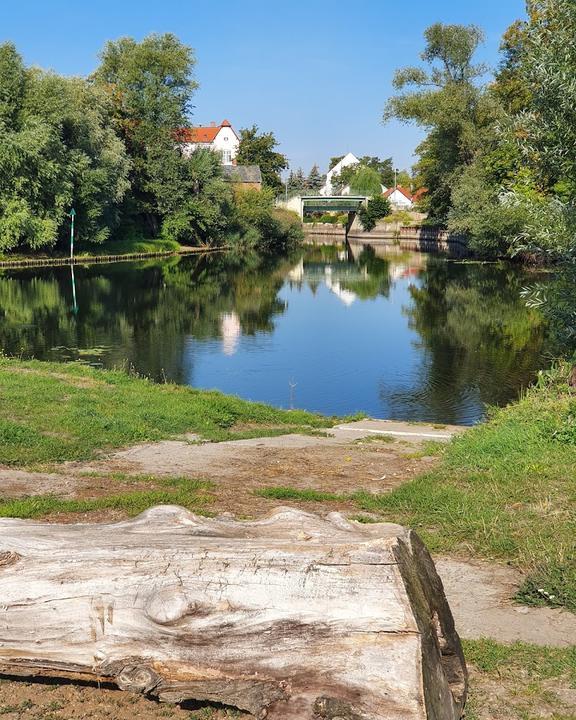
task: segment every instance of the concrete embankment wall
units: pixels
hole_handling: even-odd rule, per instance
[[[325,223],[304,223],[303,226],[305,241],[318,244],[325,244],[344,243],[346,240],[346,231],[344,226],[340,225],[333,225]]]
[[[356,219],[348,234],[348,240],[356,245],[361,244],[376,246],[381,245],[395,246],[407,251],[440,253],[447,254],[453,257],[464,257],[468,255],[467,241],[465,237],[451,234],[444,230],[420,226],[403,226],[398,223],[384,224],[379,224],[370,232],[364,231]]]

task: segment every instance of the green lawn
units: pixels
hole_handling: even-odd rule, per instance
[[[307,432],[334,424],[331,419],[301,411],[285,411],[214,392],[167,384],[158,384],[117,371],[95,370],[79,364],[63,364],[28,361],[24,362],[0,357],[0,464],[22,466],[70,460],[89,459],[100,451],[147,441],[155,441],[187,433],[197,433],[206,439],[217,441],[232,438],[300,431]]]

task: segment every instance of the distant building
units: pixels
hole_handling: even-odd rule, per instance
[[[234,185],[242,188],[262,190],[262,177],[259,165],[242,166],[238,165],[224,165],[223,170],[224,177]]]
[[[214,123],[206,127],[181,128],[178,132],[178,140],[183,144],[185,153],[189,154],[198,148],[206,148],[220,153],[222,158],[222,164],[226,166],[233,165],[238,152],[240,140],[237,134],[232,127],[228,120],[224,120],[219,126]]]
[[[411,210],[414,204],[412,193],[399,185],[394,188],[391,188],[382,194],[388,199],[395,210]]]
[[[326,181],[323,187],[319,190],[319,194],[325,196],[329,196],[333,194],[332,178],[336,175],[339,175],[342,169],[349,166],[359,164],[359,159],[351,153],[348,153],[326,174]]]

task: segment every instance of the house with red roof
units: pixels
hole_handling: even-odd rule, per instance
[[[414,204],[413,196],[411,192],[401,186],[397,185],[396,187],[390,188],[383,193],[383,196],[389,199],[392,206],[398,210],[411,210]]]
[[[177,134],[178,141],[182,144],[183,148],[185,154],[189,154],[199,148],[204,148],[212,150],[221,154],[223,165],[233,165],[238,151],[240,141],[239,137],[228,120],[223,120],[220,125],[213,123],[209,126],[185,128],[181,128]]]

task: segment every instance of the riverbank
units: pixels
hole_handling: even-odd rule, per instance
[[[233,513],[239,517],[259,517],[281,503],[321,513],[337,510],[363,522],[390,521],[415,526],[435,555],[457,617],[472,668],[472,696],[466,716],[474,720],[555,718],[567,720],[574,717],[576,641],[572,627],[576,602],[573,469],[576,465],[576,437],[573,423],[576,401],[567,384],[567,367],[545,374],[518,402],[495,412],[487,423],[454,436],[454,428],[416,425],[382,427],[365,420],[352,425],[300,411],[283,411],[214,393],[171,385],[159,385],[119,372],[94,370],[77,364],[66,365],[1,359],[0,368],[3,415],[0,425],[1,516],[43,518],[52,522],[107,521],[131,516],[156,503],[179,503],[201,514]],[[58,688],[55,696],[66,705],[82,703],[88,718],[100,718],[101,691]],[[24,702],[42,703],[38,688],[23,694],[20,684],[0,683],[0,709],[10,720],[22,710],[7,711],[11,690]],[[117,718],[129,710],[123,695],[116,694],[105,700],[115,704]],[[138,705],[144,719],[158,717],[156,705]],[[198,717],[225,718],[225,711],[203,709]],[[190,717],[173,708],[172,717]]]
[[[67,255],[37,256],[38,255],[29,256],[21,255],[12,257],[0,254],[0,269],[46,267],[53,267],[71,265],[83,265],[101,263],[119,262],[152,258],[159,258],[180,255],[200,254],[221,251],[227,248],[221,246],[215,247],[207,246],[189,247],[170,240],[164,240],[140,241],[122,241],[102,246],[96,246],[89,251],[81,250],[71,258]]]
[[[566,383],[566,368],[539,374],[539,383],[516,403],[494,412],[490,420],[453,440],[447,448],[437,443],[426,448],[426,454],[440,456],[435,468],[397,487],[364,482],[353,487],[298,488],[287,485],[283,476],[278,483],[258,488],[257,496],[283,501],[320,503],[321,509],[344,504],[366,521],[382,519],[415,527],[433,552],[460,555],[472,552],[480,558],[510,562],[530,575],[518,596],[527,603],[576,609],[576,565],[574,550],[575,503],[573,469],[576,465],[576,402]],[[5,466],[28,467],[68,461],[88,461],[122,447],[153,443],[193,434],[195,440],[216,442],[299,433],[327,433],[339,420],[299,410],[283,410],[210,391],[169,384],[158,384],[117,371],[96,370],[79,364],[46,363],[2,358],[0,364],[3,416],[0,422],[0,463]],[[177,460],[178,450],[166,446],[164,459],[161,444],[154,455],[167,468]],[[403,440],[392,434],[374,433],[374,440]],[[161,472],[155,464],[144,467],[146,473]],[[181,465],[172,470],[187,470]],[[184,451],[190,442],[184,439]]]

